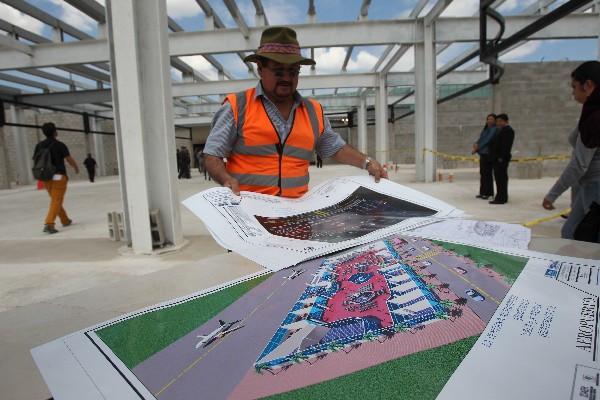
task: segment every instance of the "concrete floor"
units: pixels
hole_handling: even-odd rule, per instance
[[[123,256],[117,251],[122,244],[108,240],[106,212],[122,209],[117,177],[98,178],[96,183],[77,182],[70,185],[66,197],[65,208],[75,223],[54,235],[42,234],[43,220],[47,209],[48,197],[45,191],[37,191],[33,186],[0,191],[0,218],[3,222],[0,233],[0,393],[2,399],[45,399],[51,396],[29,354],[29,349],[64,335],[130,311],[193,292],[260,270],[259,266],[233,253],[228,253],[215,243],[202,223],[186,209],[181,207],[183,233],[190,243],[178,252],[156,256]],[[464,210],[474,219],[522,223],[554,214],[541,208],[541,199],[553,183],[553,178],[509,181],[510,203],[496,207],[474,197],[478,189],[478,175],[476,170],[454,170],[455,182],[415,183],[412,167],[408,166],[390,174],[391,179],[443,200]],[[574,244],[558,239],[562,218],[534,226],[532,248],[556,253],[600,259],[600,246],[591,244]],[[311,186],[332,177],[365,173],[352,167],[340,166],[326,166],[322,169],[311,168]],[[180,200],[215,185],[194,172],[192,179],[179,181]],[[556,202],[557,211],[568,207],[569,198],[567,193]]]

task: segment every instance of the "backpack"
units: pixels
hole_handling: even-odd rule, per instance
[[[39,148],[35,153],[33,158],[34,164],[32,168],[32,172],[35,179],[43,181],[50,181],[56,172],[56,168],[52,162],[51,154],[50,150],[53,144],[45,148]]]

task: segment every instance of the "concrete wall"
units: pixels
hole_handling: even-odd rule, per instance
[[[192,135],[193,143],[197,145],[204,144],[206,143],[206,140],[210,131],[210,127],[208,126],[198,126],[192,128]]]

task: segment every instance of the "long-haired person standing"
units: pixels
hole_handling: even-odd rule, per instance
[[[542,206],[546,209],[550,210],[554,209],[554,201],[569,188],[578,184],[579,188],[572,204],[572,210],[562,228],[561,237],[574,240],[577,228],[588,212],[593,202],[600,203],[600,148],[600,121],[594,125],[590,125],[590,119],[596,118],[593,111],[594,105],[590,106],[598,96],[600,85],[600,61],[590,61],[582,64],[571,73],[571,84],[573,98],[579,103],[584,105],[581,117],[578,124],[570,135],[570,141],[573,147],[571,160],[558,179],[543,200]],[[589,145],[597,143],[596,147],[586,147],[582,128],[586,133],[585,137]]]

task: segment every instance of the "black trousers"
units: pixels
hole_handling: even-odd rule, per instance
[[[86,167],[88,174],[89,180],[90,182],[94,182],[95,174],[95,169],[87,169]]]
[[[479,168],[480,166],[480,184],[479,195],[484,196],[493,196],[494,194],[493,164],[488,154],[481,154],[480,157]]]
[[[505,203],[508,199],[508,172],[509,161],[505,161],[499,162],[497,161],[493,163],[493,170],[494,178],[496,182],[496,191],[497,193],[495,199],[496,201]]]

